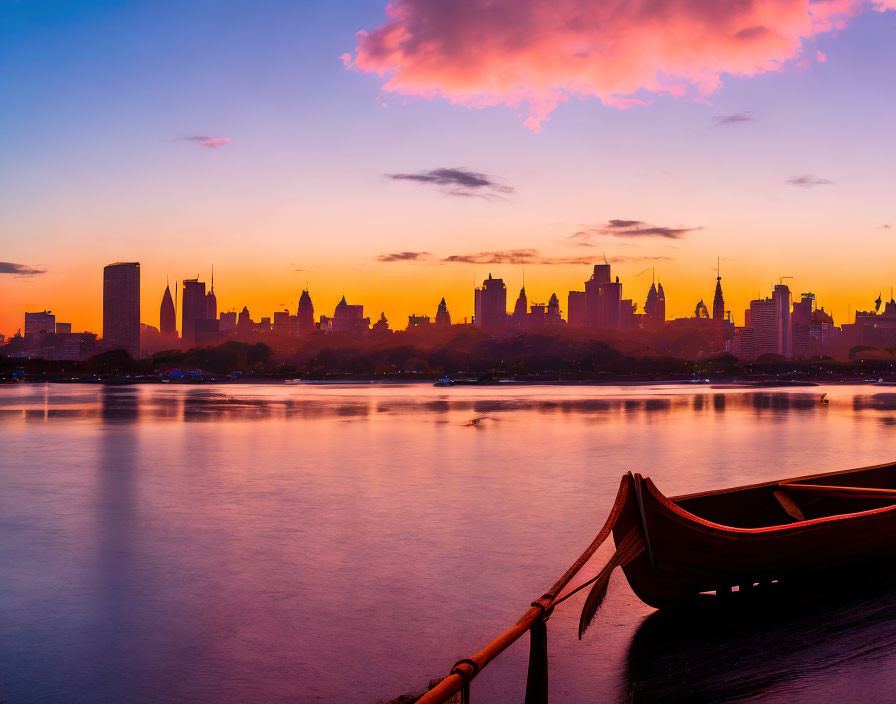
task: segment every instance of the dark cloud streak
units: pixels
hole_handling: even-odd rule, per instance
[[[822,185],[832,185],[833,181],[811,175],[806,175],[798,177],[791,177],[785,182],[790,185],[805,188],[810,188]]]
[[[377,255],[376,260],[380,262],[418,261],[429,257],[430,253],[423,251],[418,252],[412,251],[400,252]]]
[[[500,183],[492,177],[485,174],[468,170],[464,168],[452,167],[454,168],[439,168],[428,171],[411,173],[397,173],[385,174],[388,179],[402,181],[408,181],[436,186],[449,195],[466,197],[473,196],[488,198],[494,198],[513,193],[514,189]]]
[[[602,237],[637,239],[642,238],[679,239],[690,233],[702,229],[698,227],[674,227],[650,225],[642,221],[619,219],[611,219],[606,224],[583,229],[566,238],[581,246],[593,246],[595,239]]]
[[[46,273],[45,269],[33,267],[30,267],[26,265],[8,262],[0,262],[0,274],[8,274],[16,276],[26,277],[38,275]]]

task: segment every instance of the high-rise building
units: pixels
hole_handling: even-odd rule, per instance
[[[788,358],[792,356],[791,306],[791,293],[788,286],[783,284],[774,286],[773,297],[776,309],[776,327],[777,353]]]
[[[197,343],[197,321],[206,320],[207,308],[205,289],[205,283],[195,279],[190,279],[182,281],[182,293],[181,298],[182,318],[181,333],[184,343]]]
[[[725,307],[721,284],[721,280],[720,273],[717,272],[717,280],[713,302],[712,316],[713,320],[720,322],[724,321],[725,317]]]
[[[124,262],[107,265],[104,269],[103,304],[103,344],[108,349],[123,349],[136,359],[140,353],[140,264],[136,262]]]
[[[620,322],[621,300],[621,285],[617,278],[615,282],[611,280],[611,272],[609,264],[594,265],[592,277],[585,284],[585,323],[590,327],[601,327],[618,328]]]
[[[502,279],[494,279],[491,274],[484,280],[481,288],[476,290],[476,303],[477,313],[475,319],[475,324],[490,333],[500,333],[505,329],[507,321],[506,302],[506,287]]]
[[[804,357],[810,355],[811,331],[815,307],[815,293],[802,293],[800,301],[793,303],[791,321],[792,338],[791,353],[793,357]]]
[[[665,296],[662,284],[657,285],[652,283],[644,306],[645,324],[651,327],[661,327],[665,321]]]
[[[335,308],[333,317],[321,316],[321,329],[331,332],[368,332],[370,329],[370,317],[363,317],[363,305],[352,304],[348,304],[344,295]]]
[[[780,354],[778,340],[777,302],[771,298],[751,300],[747,318],[747,326],[753,330],[752,337],[752,348],[754,357],[757,358],[764,354]]]
[[[288,310],[282,311],[275,311],[273,319],[273,329],[274,333],[280,336],[290,336],[290,314]]]
[[[451,319],[449,311],[448,311],[446,302],[443,296],[438,306],[435,318],[435,326],[446,327],[451,325]]]
[[[206,295],[206,307],[205,318],[209,320],[216,320],[218,317],[216,296],[214,292],[214,274],[212,270],[210,291]]]
[[[177,338],[176,319],[176,311],[170,290],[170,286],[166,285],[160,308],[160,321],[159,330],[161,335],[167,338]]]
[[[297,318],[298,332],[301,336],[313,332],[315,328],[314,313],[314,309],[308,289],[302,291],[299,302],[297,312]]]
[[[585,325],[586,321],[586,296],[585,292],[579,291],[569,291],[568,296],[567,322],[570,326],[581,327]]]
[[[557,325],[562,323],[561,313],[560,309],[559,300],[556,293],[552,293],[551,297],[548,303],[545,318],[545,323],[548,325]]]
[[[242,337],[247,337],[254,331],[255,325],[251,318],[248,308],[245,305],[238,317],[237,330],[238,335]]]
[[[546,322],[546,308],[545,304],[531,304],[526,324],[527,329],[537,329],[545,326]]]
[[[219,332],[222,334],[235,330],[237,326],[237,314],[234,310],[229,312],[221,312],[219,315]]]
[[[25,336],[43,334],[51,334],[56,332],[56,317],[48,310],[32,313],[25,312],[24,332]]]
[[[516,329],[525,329],[527,326],[527,315],[528,301],[525,289],[523,286],[515,303],[514,310],[511,319],[512,326]]]

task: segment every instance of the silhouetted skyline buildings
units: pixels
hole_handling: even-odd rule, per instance
[[[662,284],[653,277],[641,310],[632,298],[623,298],[623,284],[607,262],[594,265],[581,290],[568,292],[566,320],[556,293],[552,293],[547,304],[530,301],[524,284],[518,293],[512,311],[507,311],[507,288],[504,280],[491,274],[474,288],[474,317],[459,324],[476,326],[491,335],[515,335],[558,326],[633,334],[662,335],[666,331],[698,335],[707,341],[705,353],[729,351],[745,362],[769,355],[800,358],[829,352],[838,345],[896,346],[896,299],[883,304],[880,295],[873,311],[856,311],[855,322],[838,327],[824,308],[818,308],[815,293],[803,293],[797,302],[783,280],[773,287],[771,297],[753,299],[744,313],[745,325],[735,328],[730,311],[726,311],[721,274],[717,270],[711,315],[702,298],[695,306],[693,317],[666,320],[666,293]],[[122,348],[133,356],[184,346],[211,345],[229,338],[252,340],[299,338],[313,334],[387,334],[393,332],[384,311],[372,325],[361,304],[351,303],[343,295],[331,315],[316,315],[309,289],[302,289],[296,311],[281,310],[256,322],[245,305],[240,313],[218,310],[213,280],[209,291],[199,277],[180,281],[180,288],[166,284],[161,297],[158,328],[140,322],[140,264],[134,261],[106,265],[103,275],[103,339],[97,344],[93,333],[72,333],[70,324],[57,322],[49,310],[25,313],[25,335],[18,334],[5,342],[4,353],[20,355],[40,355],[50,359],[79,359],[98,350]],[[434,316],[410,314],[405,331],[444,328],[454,325],[445,297],[440,298]],[[178,312],[182,325],[177,330]]]
[[[140,264],[136,262],[124,262],[107,265],[104,269],[103,288],[103,336],[104,344],[127,351],[133,357],[139,357],[141,350],[140,319]]]

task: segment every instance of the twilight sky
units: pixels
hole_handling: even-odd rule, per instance
[[[156,326],[164,282],[214,272],[220,310],[249,308],[255,319],[286,306],[293,310],[307,281],[318,313],[330,314],[341,294],[403,328],[410,313],[433,313],[443,294],[456,322],[472,314],[472,283],[491,272],[507,281],[510,308],[524,277],[530,301],[545,301],[556,290],[565,309],[567,290],[578,288],[604,253],[623,281],[623,293],[642,306],[654,266],[672,316],[692,315],[697,299],[712,300],[716,256],[721,257],[726,302],[740,325],[747,302],[785,275],[795,293],[812,290],[840,324],[850,307],[867,308],[896,281],[896,0],[746,0],[742,2],[625,0],[397,0],[387,9],[385,0],[147,2],[0,0],[0,333],[23,327],[23,311],[49,308],[76,329],[101,330],[102,265],[123,259],[142,262],[142,321]]]

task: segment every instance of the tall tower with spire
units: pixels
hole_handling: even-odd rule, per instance
[[[162,336],[170,338],[177,338],[176,319],[176,311],[169,286],[166,282],[166,288],[162,300],[160,308],[160,322],[159,329]]]
[[[721,284],[720,269],[717,261],[717,280],[713,302],[712,318],[714,321],[721,322],[725,319],[724,301]]]
[[[214,290],[214,271],[212,266],[211,277],[211,283],[210,290],[206,295],[205,299],[206,305],[206,313],[205,318],[208,320],[213,320],[217,319],[217,302]]]

